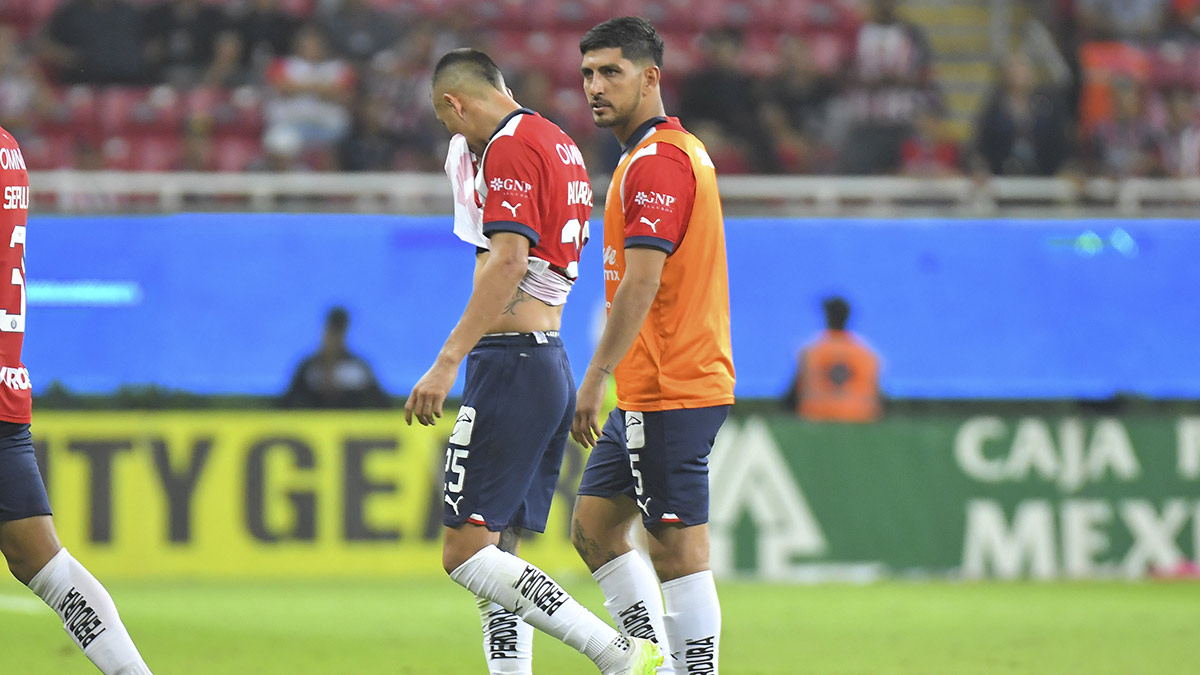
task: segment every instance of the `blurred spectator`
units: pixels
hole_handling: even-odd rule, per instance
[[[143,47],[145,34],[140,15],[128,4],[122,0],[67,0],[56,9],[38,43],[38,56],[55,74],[59,81],[69,83],[106,84],[138,84],[147,81]]]
[[[945,112],[933,106],[926,106],[919,114],[911,136],[904,141],[901,148],[901,173],[907,176],[927,178],[938,178],[959,175],[962,169],[962,165],[959,146],[954,140],[946,122]]]
[[[331,149],[346,136],[351,123],[349,106],[355,91],[356,77],[353,69],[348,63],[329,54],[323,34],[314,26],[306,25],[296,33],[294,51],[291,55],[275,60],[266,76],[273,96],[264,109],[268,135],[278,129],[288,129],[299,137],[306,151],[324,152]]]
[[[0,25],[0,125],[24,145],[33,134],[35,123],[40,115],[47,113],[52,105],[49,91],[36,64],[23,52],[15,29],[8,25]]]
[[[686,77],[683,82],[679,101],[680,115],[684,124],[707,144],[709,140],[696,131],[696,123],[705,121],[715,123],[726,139],[736,139],[745,149],[751,171],[772,172],[779,170],[770,139],[761,124],[758,105],[751,79],[740,66],[742,48],[741,35],[733,29],[721,29],[709,33],[704,40],[706,63],[702,69]],[[728,168],[721,168],[724,173],[733,172]]]
[[[851,308],[845,299],[834,296],[825,299],[822,304],[827,329],[800,351],[794,383],[785,399],[785,404],[803,418],[816,421],[859,422],[876,422],[881,416],[880,389],[879,385],[880,359],[872,349],[856,335],[845,329]]]
[[[263,154],[251,161],[247,168],[252,171],[266,171],[280,173],[296,172],[309,170],[313,167],[306,164],[303,156],[304,142],[298,131],[288,126],[277,126],[268,129],[264,136],[262,146]]]
[[[439,170],[444,159],[445,135],[432,111],[431,100],[431,78],[437,32],[431,24],[421,24],[413,27],[407,37],[376,56],[372,61],[367,77],[365,96],[370,105],[378,105],[384,113],[383,128],[402,150],[397,159],[396,168],[419,170]]]
[[[212,58],[200,79],[200,85],[225,89],[234,89],[249,84],[248,74],[243,65],[243,45],[241,36],[236,31],[226,30],[219,34],[215,39]]]
[[[395,43],[401,36],[399,25],[393,16],[372,7],[368,0],[332,0],[327,11],[319,18],[319,23],[335,53],[358,64],[365,64],[378,53]]]
[[[1189,178],[1200,176],[1200,122],[1197,118],[1197,102],[1195,93],[1187,88],[1180,87],[1169,93],[1167,98],[1168,114],[1168,125],[1159,142],[1159,156],[1161,164],[1161,173],[1170,177]]]
[[[1168,9],[1168,0],[1076,0],[1078,13],[1082,29],[1086,38],[1094,40],[1108,40],[1115,39],[1149,41],[1156,38],[1160,35]]]
[[[319,350],[301,361],[294,372],[288,389],[282,397],[281,406],[288,408],[347,409],[358,408],[385,408],[390,406],[386,394],[382,391],[370,366],[366,361],[350,352],[346,343],[349,316],[345,308],[335,307],[328,312]]]
[[[1028,58],[1021,54],[1013,54],[998,72],[998,76],[977,123],[975,145],[988,171],[994,175],[1031,175],[1050,176],[1056,174],[1068,158],[1070,147],[1068,131],[1069,118],[1066,106],[1060,95],[1050,87],[1036,88],[1033,67]]]
[[[183,142],[182,151],[179,161],[173,169],[181,171],[204,172],[217,170],[216,153],[212,130],[212,124],[211,120],[202,116],[194,116],[187,121]]]
[[[1092,175],[1101,175],[1116,178],[1152,175],[1159,164],[1157,156],[1157,133],[1145,118],[1144,93],[1138,84],[1128,79],[1116,79],[1112,85],[1114,118],[1099,123],[1089,138],[1084,159]]]
[[[935,105],[940,97],[930,80],[932,53],[923,31],[915,25],[902,20],[897,13],[897,0],[873,0],[871,18],[860,27],[857,37],[853,72],[855,84],[838,103],[836,116],[842,125],[839,134],[842,171],[854,174],[891,173],[901,165],[900,147],[909,135],[918,113],[924,106]]]
[[[234,17],[234,25],[241,38],[243,66],[249,68],[254,75],[260,74],[275,58],[285,56],[291,48],[300,22],[294,17],[278,8],[279,0],[249,0],[249,6],[241,13]]]
[[[186,88],[195,84],[213,60],[217,37],[226,27],[227,21],[223,12],[215,6],[204,4],[199,0],[168,0],[147,10],[144,18],[147,40],[146,53],[153,79],[158,82],[165,82],[180,88]]]
[[[349,171],[389,171],[394,169],[397,149],[397,143],[385,126],[388,114],[384,103],[376,98],[363,101],[357,108],[355,124],[354,128],[341,149],[341,169]]]
[[[787,35],[780,42],[780,68],[762,82],[760,97],[763,103],[760,113],[764,126],[774,141],[777,160],[784,170],[790,172],[811,172],[815,167],[812,155],[822,136],[827,106],[836,92],[836,85],[832,78],[817,71],[809,47],[799,38]]]

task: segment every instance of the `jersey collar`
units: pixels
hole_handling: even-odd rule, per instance
[[[658,125],[668,121],[666,117],[662,116],[655,116],[642,123],[631,135],[628,142],[622,148],[622,156],[628,153],[635,147],[643,141],[653,130]]]
[[[522,107],[513,111],[504,117],[489,137],[489,141],[497,135],[509,122],[514,117],[521,114],[527,114],[532,115],[536,114],[534,110]]]

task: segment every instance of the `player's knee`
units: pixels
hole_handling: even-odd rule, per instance
[[[444,570],[446,574],[450,575],[469,559],[469,556],[464,556],[450,547],[446,547],[443,551],[442,561]]]

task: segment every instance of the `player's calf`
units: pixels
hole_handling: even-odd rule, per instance
[[[57,613],[67,633],[88,658],[106,675],[152,675],[150,670],[133,643],[110,596],[103,586],[63,548],[30,580],[29,588]]]

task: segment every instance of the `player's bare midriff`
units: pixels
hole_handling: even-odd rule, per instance
[[[519,289],[510,300],[501,315],[488,329],[489,333],[548,331],[556,331],[560,329],[563,306],[550,306]],[[478,283],[479,274],[489,253],[483,252],[476,256],[475,282]]]

